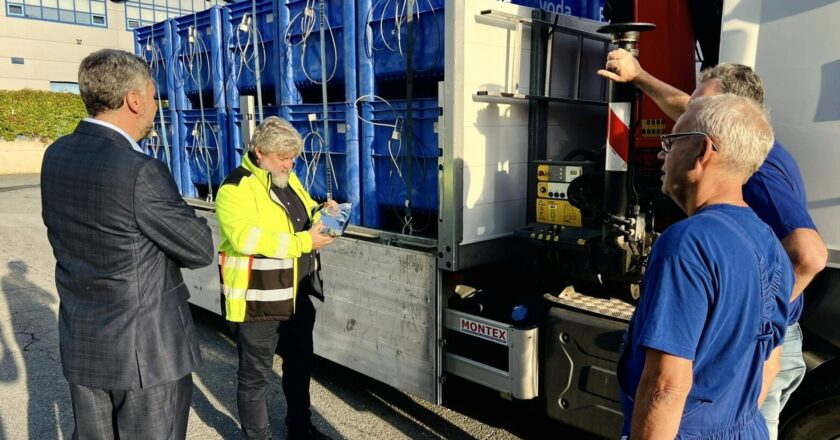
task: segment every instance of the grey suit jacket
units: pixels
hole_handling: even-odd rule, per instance
[[[63,372],[69,382],[90,387],[121,390],[143,388],[175,380],[195,370],[201,361],[200,354],[187,301],[189,293],[180,273],[180,267],[196,268],[213,262],[214,250],[209,228],[182,199],[167,168],[161,162],[133,150],[128,140],[112,129],[82,121],[73,134],[58,139],[46,150],[41,173],[42,213],[56,260],[55,278],[60,299],[59,330]]]

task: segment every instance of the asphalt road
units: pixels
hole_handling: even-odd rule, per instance
[[[0,439],[59,439],[71,437],[74,424],[67,384],[61,372],[57,328],[58,298],[54,282],[54,261],[41,218],[40,193],[37,175],[0,176],[0,335]],[[320,430],[334,438],[355,439],[448,439],[585,438],[545,419],[538,402],[508,402],[492,391],[459,380],[450,380],[444,387],[444,406],[433,405],[319,357],[312,381],[313,422]],[[236,362],[235,347],[221,319],[198,309],[193,309],[204,362],[195,375],[188,439],[239,439],[235,400]],[[281,385],[281,359],[276,357],[269,392],[269,407],[275,438],[286,438],[282,422],[285,408]]]

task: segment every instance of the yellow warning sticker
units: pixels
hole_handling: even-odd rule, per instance
[[[536,216],[537,222],[541,223],[554,224],[568,226],[574,226],[578,227],[582,226],[582,221],[579,209],[571,205],[568,201],[562,200],[558,200],[536,199]]]

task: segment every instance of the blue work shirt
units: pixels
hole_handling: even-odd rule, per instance
[[[748,181],[743,188],[744,199],[755,212],[759,218],[769,225],[779,240],[783,239],[797,228],[817,229],[807,209],[807,199],[804,183],[797,165],[794,159],[780,143],[775,142],[765,161],[759,169]],[[803,308],[804,296],[800,295],[790,306],[789,313],[788,325],[792,325],[799,321]]]
[[[669,227],[657,241],[653,249],[643,283],[641,299],[626,333],[618,368],[625,422],[624,433],[629,434],[634,401],[645,362],[646,349],[654,349],[692,361],[693,383],[685,405],[678,437],[709,436],[704,438],[767,438],[769,434],[757,406],[763,364],[774,348],[783,342],[793,278],[791,263],[783,248],[770,229],[750,208],[720,204],[706,207],[694,215]]]

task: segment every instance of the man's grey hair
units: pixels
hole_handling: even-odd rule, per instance
[[[710,136],[717,147],[721,158],[722,167],[743,177],[744,183],[761,166],[773,145],[774,136],[767,112],[753,100],[733,94],[724,94],[715,96],[701,97],[691,101],[685,115],[691,115],[694,130],[705,133]]]
[[[149,83],[153,81],[150,69],[144,60],[126,51],[111,49],[102,49],[89,55],[82,60],[78,73],[78,79],[80,95],[85,104],[88,114],[93,117],[107,111],[119,109],[123,105],[125,96],[132,90],[138,91],[144,97]]]
[[[281,118],[274,116],[270,116],[264,120],[255,130],[249,143],[249,151],[253,152],[258,146],[262,154],[278,153],[282,156],[296,156],[300,155],[303,149],[303,141],[301,136],[297,130],[287,121]]]
[[[719,93],[724,94],[729,93],[749,98],[755,101],[761,105],[764,103],[764,92],[761,78],[748,66],[737,64],[724,63],[713,67],[705,69],[699,73],[699,82],[702,83],[711,80],[716,80],[720,88]]]

